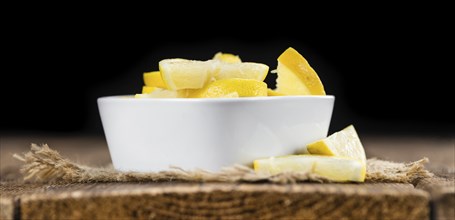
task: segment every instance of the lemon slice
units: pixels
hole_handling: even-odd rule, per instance
[[[153,71],[151,72],[147,72],[143,74],[143,77],[145,85],[151,87],[163,88],[167,88],[161,76],[161,73],[158,71]]]
[[[146,94],[150,93],[157,88],[155,87],[147,86],[143,86],[142,90],[142,94]]]
[[[240,97],[238,93],[237,92],[234,92],[230,93],[220,97],[221,98],[239,98]]]
[[[174,59],[166,59],[159,62],[159,68],[162,75],[163,80],[167,88],[171,90],[188,89],[198,89],[204,87],[209,80],[212,76],[214,71],[215,65],[218,62],[212,61],[198,61],[194,60]]]
[[[209,84],[205,87],[201,89],[197,90],[192,90],[189,95],[189,97],[196,98],[207,98],[230,97],[236,97],[234,96],[244,97],[267,96],[267,85],[263,82],[255,80],[249,79],[244,79],[235,78],[231,79],[224,79],[215,81]]]
[[[210,81],[233,78],[252,79],[260,81],[264,80],[269,69],[267,65],[256,63],[230,63],[222,62],[217,60],[201,61],[177,59],[167,59],[159,62],[159,68],[166,87],[171,90],[190,89],[200,89],[207,85]]]
[[[151,93],[141,94],[137,94],[136,93],[135,98],[184,98],[188,96],[188,91],[186,90],[168,90],[159,88],[155,88]]]
[[[326,155],[339,156],[351,158],[359,160],[365,164],[366,162],[366,157],[364,149],[356,131],[353,125],[351,125],[340,131],[335,133],[324,139],[311,143],[307,145],[307,151],[311,154]]]
[[[216,69],[217,71],[214,76],[216,80],[222,79],[237,78],[248,79],[252,79],[260,81],[264,81],[268,73],[269,67],[265,64],[249,62],[235,63],[229,63],[219,62]]]
[[[325,95],[325,93],[323,85],[317,74],[314,70],[309,64],[305,58],[294,49],[290,47],[278,57],[278,64],[277,71],[278,75],[276,88],[276,92],[281,93],[287,95]]]
[[[274,91],[276,90],[268,89],[267,91],[267,95],[270,96],[284,96],[284,94]]]
[[[233,55],[233,54],[218,52],[218,54],[217,52],[213,58],[213,60],[217,60],[228,63],[240,63],[242,62],[239,56]]]
[[[330,156],[308,155],[290,155],[292,156],[272,157],[264,159],[254,160],[254,169],[257,173],[273,175],[283,172],[305,172],[319,175],[333,181],[342,182],[350,181],[361,182],[365,180],[366,167],[361,161],[354,159]]]

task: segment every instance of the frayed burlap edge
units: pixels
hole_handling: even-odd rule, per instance
[[[60,182],[73,183],[96,182],[167,182],[172,181],[195,182],[260,182],[283,183],[310,182],[332,182],[325,178],[314,174],[303,172],[288,172],[275,175],[256,174],[252,168],[242,165],[236,165],[222,169],[220,172],[211,172],[203,170],[184,170],[178,167],[170,167],[170,169],[165,171],[145,173],[141,172],[122,172],[109,168],[95,168],[81,165],[64,158],[56,151],[52,149],[47,145],[39,146],[33,143],[30,151],[21,155],[15,154],[14,157],[19,160],[25,162],[21,170],[26,181],[45,182]],[[368,159],[367,166],[366,182],[385,182],[408,183],[414,183],[420,179],[433,175],[425,169],[424,164],[428,162],[427,157],[418,161],[407,163],[397,163],[375,159]]]
[[[399,163],[381,160],[374,158],[367,160],[367,164],[366,181],[371,182],[394,183],[409,183],[415,185],[422,179],[427,178],[433,177],[433,174],[426,169],[424,165],[429,162],[428,158],[424,158],[420,160],[414,162],[404,163]]]

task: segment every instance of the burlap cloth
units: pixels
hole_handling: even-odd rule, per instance
[[[121,172],[116,170],[111,167],[101,168],[90,167],[79,164],[62,157],[58,152],[45,145],[39,146],[32,143],[31,151],[21,155],[15,154],[14,157],[24,162],[21,171],[26,181],[79,183],[88,182],[144,182],[142,181],[157,182],[182,181],[187,182],[260,182],[283,183],[310,182],[332,182],[322,177],[314,174],[303,172],[288,172],[275,175],[256,174],[252,168],[242,165],[236,165],[225,168],[219,172],[212,172],[201,170],[186,170],[176,167],[170,167],[167,171],[145,173],[139,172]],[[424,164],[428,162],[427,158],[408,163],[398,163],[371,158],[367,160],[366,182],[380,182],[409,183],[414,184],[423,178],[431,177],[433,175],[425,169]]]

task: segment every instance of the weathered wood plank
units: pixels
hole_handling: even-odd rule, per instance
[[[436,217],[436,219],[445,220],[455,219],[455,197],[454,188],[453,184],[451,187],[445,187],[441,188],[439,193],[435,194],[434,192],[431,192],[432,198],[432,206],[434,214]]]
[[[14,198],[12,197],[6,197],[0,196],[0,219],[5,220],[10,220],[14,219],[14,206],[15,208]]]
[[[446,173],[443,175],[437,176],[433,178],[424,179],[417,184],[416,188],[422,189],[430,193],[431,205],[432,213],[435,219],[446,220],[455,219],[455,173]]]
[[[16,219],[20,217],[19,208],[19,200],[21,195],[29,193],[33,193],[44,192],[47,186],[43,184],[29,184],[21,182],[13,181],[15,182],[0,182],[0,219]]]
[[[225,219],[299,219],[341,219],[345,218],[358,219],[429,219],[428,194],[421,190],[414,189],[412,185],[398,184],[309,184],[287,185],[253,184],[170,184],[137,183],[121,184],[101,184],[97,183],[47,187],[45,192],[22,195],[20,202],[22,219],[116,219],[135,218],[144,219],[148,218],[165,219],[171,218],[208,219],[214,218]]]
[[[29,208],[16,213],[15,217],[35,216],[33,212],[41,212],[30,208],[43,203],[43,210],[50,210],[49,214],[57,216],[86,218],[98,209],[100,213],[105,213],[117,207],[119,213],[124,213],[120,216],[128,216],[164,218],[180,215],[184,217],[194,212],[200,206],[202,218],[209,218],[212,210],[221,210],[224,218],[234,218],[239,217],[251,218],[261,215],[265,218],[282,217],[286,210],[290,217],[322,216],[326,218],[332,217],[329,210],[340,211],[337,204],[342,201],[347,204],[369,200],[361,207],[370,207],[368,211],[372,213],[369,218],[390,216],[391,210],[400,210],[406,219],[412,219],[414,215],[425,213],[428,218],[428,206],[414,214],[408,215],[421,207],[423,201],[411,206],[392,207],[389,211],[381,211],[395,204],[406,204],[412,197],[431,199],[431,206],[435,219],[455,219],[454,171],[454,156],[453,139],[432,139],[373,137],[362,138],[368,155],[398,161],[410,161],[419,159],[425,156],[430,158],[429,169],[444,178],[445,184],[421,181],[416,187],[429,193],[431,197],[421,195],[421,190],[415,190],[409,185],[379,186],[371,184],[347,186],[343,184],[318,185],[310,184],[301,184],[293,186],[255,185],[261,187],[252,191],[245,191],[245,185],[231,185],[227,188],[219,189],[223,184],[156,184],[150,183],[138,184],[82,184],[60,185],[23,184],[17,183],[0,184],[0,219],[11,219],[14,211],[18,211],[18,205],[27,203],[25,207]],[[12,153],[28,151],[30,142],[47,143],[56,148],[64,155],[92,166],[102,166],[109,163],[110,159],[104,139],[92,138],[18,137],[12,138],[2,137],[0,148],[0,180],[14,180],[20,177],[18,170],[20,163],[11,158]],[[318,208],[317,198],[331,202],[325,205],[327,212],[306,210],[312,205]],[[71,209],[72,205],[77,209],[70,212],[68,216],[62,211],[53,211],[52,204],[58,207],[68,205],[61,210]],[[342,216],[363,216],[363,211],[351,210]],[[404,186],[404,198],[397,194],[387,195],[386,191],[400,191]],[[188,192],[175,191],[174,187],[184,187]],[[201,205],[212,201],[217,208]],[[29,199],[20,203],[19,198]],[[302,212],[299,207],[307,207]],[[51,202],[47,205],[46,198]],[[81,212],[76,215],[71,212]],[[154,200],[163,202],[158,204]],[[317,187],[322,187],[318,192]],[[362,195],[365,190],[367,195]],[[140,206],[140,200],[144,205]],[[136,205],[137,211],[133,210]]]

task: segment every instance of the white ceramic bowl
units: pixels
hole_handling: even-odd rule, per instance
[[[135,99],[130,96],[111,96],[97,99],[103,126],[112,160],[115,168],[122,171],[157,171],[169,169],[170,164],[186,169],[200,168],[212,171],[216,171],[223,167],[235,164],[250,164],[254,160],[258,158],[291,154],[297,150],[304,148],[307,143],[326,137],[329,128],[334,102],[334,96],[299,96],[215,99]]]

